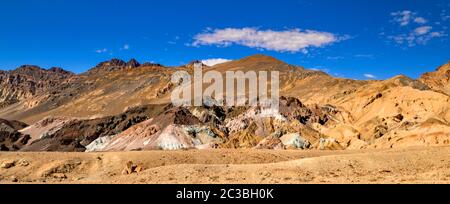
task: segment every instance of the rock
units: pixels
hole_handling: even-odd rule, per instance
[[[155,67],[163,67],[163,65],[162,64],[149,62],[146,62],[142,64],[142,66]]]
[[[134,58],[132,59],[126,63],[126,68],[130,69],[131,68],[135,68],[141,66],[139,62],[135,59]]]
[[[0,92],[2,93],[0,96],[0,108],[30,99],[38,94],[43,92],[48,91],[58,84],[62,83],[64,80],[74,76],[74,74],[63,70],[62,69],[58,70],[54,68],[49,70],[43,69],[37,66],[29,65],[24,65],[14,70],[0,72]]]
[[[133,170],[137,173],[140,173],[143,169],[142,165],[137,165],[135,169]]]
[[[320,138],[319,143],[317,148],[320,150],[342,150],[344,149],[335,138]]]
[[[125,167],[125,170],[126,174],[130,174],[133,173],[133,163],[130,161],[128,161]]]
[[[90,75],[102,73],[111,72],[121,70],[128,68],[134,68],[140,66],[140,65],[137,61],[133,59],[128,62],[118,59],[112,59],[109,61],[107,61],[99,63],[97,66],[89,70],[88,70],[87,74]]]
[[[143,169],[143,165],[141,164],[133,164],[133,162],[132,161],[128,161],[126,164],[125,168],[122,170],[122,174],[125,175],[129,175],[133,173],[138,173],[142,171]]]
[[[376,139],[383,137],[388,131],[388,129],[389,129],[387,125],[379,125],[374,128],[373,138],[374,137]]]
[[[20,130],[27,127],[28,125],[24,123],[18,121],[10,120],[12,121],[1,119],[0,120],[0,151],[16,151],[18,150],[23,146],[29,142],[30,136],[25,134],[20,133],[19,130]]]
[[[292,134],[287,134],[282,136],[280,139],[285,146],[289,148],[304,149],[308,149],[310,146],[310,142],[302,137],[301,137],[299,133],[290,133]]]
[[[80,152],[89,151],[101,151],[106,143],[116,135],[136,124],[146,120],[151,111],[153,106],[147,105],[130,108],[125,112],[120,114],[93,119],[71,120],[64,123],[57,132],[53,132],[47,137],[41,138],[28,145],[21,149],[21,151],[62,151],[71,152],[76,151]],[[96,140],[101,137],[103,139]]]
[[[115,135],[111,136],[108,136],[100,137],[95,140],[88,145],[86,147],[86,152],[94,152],[101,151],[105,148]]]
[[[53,178],[61,179],[65,179],[68,177],[63,173],[54,173],[53,175],[52,173]]]
[[[72,180],[75,181],[79,181],[85,178],[83,177],[73,177]]]
[[[25,167],[29,165],[30,164],[27,160],[21,159],[20,161],[19,159],[18,165],[21,166]]]
[[[7,162],[3,162],[0,166],[0,168],[7,169],[8,169],[15,166],[15,161],[5,161]]]
[[[267,137],[260,141],[255,147],[255,149],[267,149],[280,150],[285,149],[285,147],[280,139],[276,137]]]
[[[11,176],[10,179],[10,181],[16,183],[14,182],[18,182],[18,180],[16,176]]]

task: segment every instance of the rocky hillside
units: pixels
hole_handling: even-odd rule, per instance
[[[18,132],[20,130],[27,127],[28,125],[24,123],[17,121],[10,121],[2,119],[0,119],[0,151],[16,151],[20,149],[29,142],[30,137],[28,135],[24,135]]]
[[[111,60],[99,63],[98,65],[91,69],[87,71],[86,75],[91,75],[95,74],[104,73],[121,70],[128,69],[132,69],[141,66],[139,62],[135,59],[132,59],[127,62],[124,61],[119,59],[111,59]]]
[[[0,108],[3,108],[13,104],[27,100],[40,95],[46,94],[56,86],[58,86],[63,83],[75,74],[66,71],[61,68],[51,68],[47,70],[36,66],[29,65],[25,65],[11,71],[0,71]]]
[[[427,85],[431,88],[437,91],[450,95],[450,62],[440,67],[434,72],[426,73],[421,76],[419,80],[420,81]]]
[[[450,145],[450,124],[449,65],[444,65],[435,72],[424,74],[418,81],[401,75],[382,81],[364,81],[336,78],[325,73],[287,64],[272,57],[261,55],[254,55],[242,59],[216,65],[212,67],[204,67],[204,71],[213,70],[223,74],[227,71],[280,71],[281,114],[271,119],[261,115],[266,107],[209,107],[174,108],[170,104],[170,92],[176,85],[170,82],[171,75],[176,71],[182,70],[192,73],[193,63],[178,67],[165,67],[159,64],[147,63],[141,64],[134,59],[127,62],[115,59],[101,63],[83,74],[77,75],[57,69],[24,68],[2,73],[2,80],[13,78],[11,85],[2,85],[2,89],[14,94],[1,94],[2,99],[10,99],[0,110],[0,118],[23,121],[31,125],[7,137],[15,140],[4,144],[7,149],[27,151],[122,151],[155,149],[206,148],[313,149],[352,149]],[[150,104],[152,108],[142,109]]]

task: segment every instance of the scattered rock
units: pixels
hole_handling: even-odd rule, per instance
[[[85,177],[73,177],[72,180],[75,181],[79,181],[83,179]]]
[[[122,174],[125,175],[129,175],[133,173],[138,173],[142,171],[143,169],[143,168],[142,164],[133,164],[133,162],[132,161],[128,161],[126,164],[125,168],[122,170]]]
[[[141,165],[137,165],[134,171],[137,173],[140,173],[143,169]]]
[[[301,149],[308,149],[310,146],[310,142],[302,137],[301,137],[299,133],[290,133],[292,134],[287,134],[282,136],[280,139],[282,141],[283,145],[287,146],[288,148]]]
[[[339,143],[336,139],[332,138],[320,138],[319,140],[318,147],[316,147],[320,150],[342,150],[344,149]]]
[[[27,160],[21,159],[20,161],[19,159],[18,165],[24,167],[28,166],[30,164]]]
[[[16,176],[11,176],[10,179],[10,181],[16,183],[14,182],[18,182],[18,180]]]
[[[3,162],[0,166],[0,168],[7,169],[12,168],[10,167],[14,167],[16,162],[14,161],[7,161]]]
[[[54,173],[53,175],[52,173],[53,178],[61,179],[65,179],[68,177],[63,173]]]
[[[285,149],[285,147],[280,139],[275,137],[267,137],[260,141],[255,147],[255,149],[269,149],[280,150]]]

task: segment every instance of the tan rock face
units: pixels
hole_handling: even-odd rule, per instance
[[[422,75],[418,80],[426,84],[431,88],[437,91],[450,95],[450,63],[447,64],[440,67],[434,72],[426,73]]]
[[[60,68],[53,68],[46,70],[36,66],[25,65],[11,71],[0,71],[0,107],[4,107],[41,95],[45,94],[49,92],[56,86],[62,83],[66,80],[75,75],[72,73],[64,70]]]

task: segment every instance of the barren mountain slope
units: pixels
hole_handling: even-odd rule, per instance
[[[16,103],[21,102],[25,102],[27,99],[48,93],[53,87],[65,82],[68,79],[74,75],[73,73],[64,70],[56,67],[46,70],[36,66],[29,65],[25,65],[11,71],[0,71],[0,109]],[[30,105],[36,105],[34,104],[27,104]]]
[[[161,135],[170,135],[179,138],[184,137],[192,140],[188,146],[193,147],[207,143],[197,141],[196,131],[203,131],[210,135],[218,135],[223,139],[218,146],[238,148],[278,148],[294,142],[297,148],[303,148],[310,144],[307,148],[334,149],[389,148],[393,147],[446,145],[450,143],[449,127],[450,115],[450,97],[434,87],[428,87],[429,81],[422,79],[417,81],[404,76],[399,76],[383,81],[363,81],[335,78],[321,72],[308,70],[298,66],[289,65],[272,57],[261,55],[254,55],[242,59],[203,68],[204,72],[211,70],[224,74],[228,71],[280,71],[280,95],[293,97],[292,99],[284,97],[291,105],[298,97],[298,107],[293,109],[290,105],[281,105],[289,108],[276,119],[259,117],[261,110],[247,107],[239,108],[235,107],[231,110],[212,108],[190,108],[185,110],[186,115],[192,115],[202,122],[195,127],[184,127],[172,122],[166,126],[162,125],[149,135],[155,143],[142,145],[150,138],[146,138],[130,149],[160,148],[161,144],[178,146],[180,141],[161,142]],[[62,117],[92,119],[121,114],[131,107],[149,104],[169,104],[171,92],[176,85],[169,81],[175,71],[183,70],[193,74],[193,62],[181,67],[164,67],[160,65],[147,63],[140,65],[135,59],[128,62],[114,59],[98,65],[84,74],[73,76],[46,92],[6,107],[0,110],[0,116],[9,119],[18,119],[32,124],[47,117]],[[168,114],[160,114],[126,132],[118,134],[130,141],[145,135],[142,131],[154,131],[152,127],[163,121],[173,121]],[[110,146],[109,150],[122,150],[126,145],[119,142],[122,146]],[[105,146],[107,137],[94,142]],[[438,72],[446,72],[448,65],[444,65]],[[437,77],[442,75],[432,73],[423,75]],[[33,101],[39,101],[33,106],[28,105]],[[81,150],[89,145],[86,141]],[[317,117],[322,119],[318,120],[309,117]],[[99,148],[93,144],[93,149]],[[209,130],[216,134],[209,134]],[[103,135],[110,137],[114,135]]]
[[[210,69],[224,73],[227,71],[241,71],[245,72],[250,71],[279,71],[280,95],[285,96],[291,96],[297,98],[306,103],[328,103],[329,99],[340,95],[341,94],[350,92],[360,86],[370,83],[366,81],[361,81],[346,79],[334,78],[323,72],[319,71],[308,70],[302,67],[290,65],[283,62],[272,57],[258,54],[241,59],[224,63],[214,66]]]
[[[0,118],[15,119],[32,123],[36,122],[48,116],[79,117],[85,118],[94,117],[100,117],[118,114],[128,108],[153,103],[164,103],[158,96],[158,91],[164,88],[169,82],[171,74],[174,69],[163,67],[159,65],[145,64],[137,68],[124,67],[120,69],[114,66],[111,70],[103,70],[108,63],[104,62],[85,74],[80,75],[72,78],[70,82],[61,84],[53,89],[52,94],[39,95],[25,101],[3,108],[0,112]],[[39,101],[38,105],[31,107],[27,105],[32,101]],[[114,67],[118,69],[114,71]]]
[[[437,91],[439,91],[448,95],[450,95],[450,62],[438,68],[435,72],[431,72],[423,74],[418,80],[426,84],[433,89]]]
[[[337,106],[349,111],[354,121],[346,126],[346,131],[347,137],[356,137],[367,142],[371,147],[384,148],[389,148],[395,146],[397,142],[401,142],[403,146],[428,145],[446,145],[450,144],[450,128],[449,124],[450,118],[450,96],[429,90],[425,85],[403,76],[398,76],[384,81],[378,81],[359,88],[343,97],[331,102]],[[329,130],[334,128],[338,131],[342,131],[342,124],[337,124],[337,127],[327,127],[328,135],[332,136],[339,133]]]

